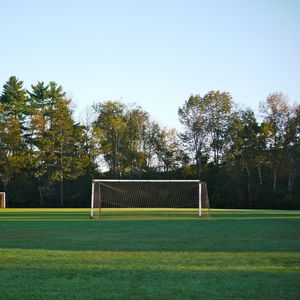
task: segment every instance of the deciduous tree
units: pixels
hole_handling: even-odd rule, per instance
[[[208,127],[209,125],[208,113],[206,104],[203,98],[199,95],[191,95],[181,108],[178,109],[179,121],[184,127],[185,131],[181,135],[182,140],[187,146],[188,152],[192,153],[192,159],[196,164],[197,174],[200,179],[202,168],[201,164],[203,156],[207,153],[207,143],[209,135]]]
[[[264,115],[264,122],[263,126],[265,134],[267,137],[267,144],[270,155],[270,161],[272,166],[273,180],[273,191],[276,192],[278,177],[278,172],[281,164],[286,153],[287,147],[286,149],[287,143],[286,142],[288,126],[290,115],[290,109],[286,97],[281,93],[274,93],[269,95],[265,103],[261,103],[261,110]]]

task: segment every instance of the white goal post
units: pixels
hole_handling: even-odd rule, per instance
[[[5,192],[0,192],[0,208],[6,208],[6,196]]]
[[[209,216],[210,210],[207,189],[205,183],[198,180],[132,180],[110,179],[95,179],[92,181],[91,204],[90,218],[118,215],[153,215],[157,216],[161,215],[192,216]]]

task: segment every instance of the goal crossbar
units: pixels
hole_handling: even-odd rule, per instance
[[[177,182],[195,182],[200,183],[200,181],[198,180],[138,180],[132,179],[134,180],[120,179],[94,179],[93,182],[142,182],[150,182],[157,183],[161,182],[163,183],[172,182],[176,183]]]

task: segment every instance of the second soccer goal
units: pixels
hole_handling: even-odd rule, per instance
[[[99,218],[125,216],[144,216],[159,217],[163,216],[172,217],[208,217],[210,214],[210,208],[208,194],[206,184],[197,180],[106,180],[96,179],[92,181],[91,209],[90,218]]]
[[[6,196],[5,192],[0,192],[0,208],[6,208],[6,199],[5,194]]]

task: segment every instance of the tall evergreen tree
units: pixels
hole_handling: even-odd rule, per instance
[[[3,86],[3,91],[0,98],[0,109],[1,113],[0,122],[0,175],[4,187],[4,190],[9,181],[14,175],[18,173],[26,166],[28,155],[26,144],[26,136],[27,98],[25,89],[23,87],[23,82],[19,80],[13,75]]]
[[[84,174],[91,163],[89,156],[85,151],[85,147],[84,143],[86,139],[83,128],[73,120],[72,113],[70,108],[71,100],[67,99],[62,87],[57,85],[55,82],[51,82],[46,86],[42,83],[38,81],[38,85],[32,86],[32,92],[29,92],[31,102],[31,124],[32,154],[34,158],[34,174],[40,181],[41,206],[45,205],[43,197],[43,191],[48,190],[56,183],[60,183],[60,194],[59,205],[64,207],[64,200],[63,185],[65,180],[70,180],[75,179]]]

